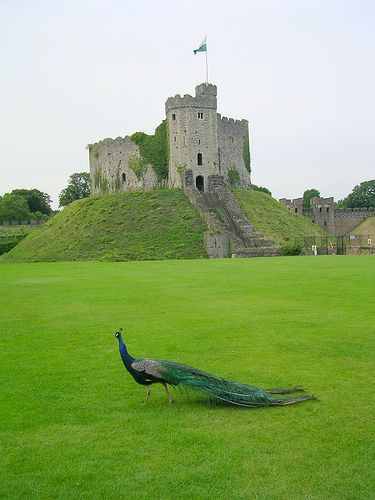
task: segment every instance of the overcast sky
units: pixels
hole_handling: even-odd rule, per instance
[[[375,0],[187,0],[71,0],[0,0],[0,195],[15,188],[36,188],[50,194],[57,208],[59,193],[67,184],[70,173],[88,171],[88,154],[86,145],[104,138],[129,135],[140,129],[151,134],[164,117],[164,100],[177,93],[193,95],[195,86],[205,80],[205,54],[192,54],[207,33],[210,82],[218,85],[218,111],[224,116],[249,119],[253,183],[268,187],[275,197],[300,197],[305,189],[315,187],[325,196],[345,197],[361,181],[375,179]]]

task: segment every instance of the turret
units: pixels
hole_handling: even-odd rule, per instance
[[[195,98],[189,95],[170,97],[166,102],[166,115],[169,128],[170,147],[169,170],[169,187],[185,187],[185,174],[189,173],[192,184],[202,190],[206,189],[208,185],[208,176],[213,175],[218,175],[218,146],[217,123],[217,89],[215,85],[203,83],[195,88]]]

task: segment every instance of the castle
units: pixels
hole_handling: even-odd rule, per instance
[[[291,199],[281,198],[279,202],[298,215],[303,215],[309,217],[312,221],[331,233],[336,236],[342,236],[348,233],[357,227],[363,221],[375,215],[375,209],[371,207],[367,208],[336,208],[333,197],[324,198],[318,197],[314,197],[310,199],[310,208],[303,208],[303,198]]]
[[[212,192],[215,187],[222,185],[245,188],[251,186],[250,173],[250,157],[248,121],[222,117],[217,111],[217,86],[207,83],[202,83],[195,88],[195,97],[189,95],[169,97],[165,105],[166,119],[155,131],[153,136],[138,132],[129,137],[102,140],[88,146],[92,189],[92,194],[102,194],[121,191],[144,190],[164,187],[188,189],[194,187],[203,192]]]

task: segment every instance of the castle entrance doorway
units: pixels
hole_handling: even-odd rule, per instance
[[[198,190],[204,192],[204,177],[200,175],[196,177],[196,186]]]

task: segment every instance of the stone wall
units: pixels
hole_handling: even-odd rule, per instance
[[[138,146],[132,141],[130,137],[119,138],[113,139],[108,138],[88,146],[89,151],[90,171],[92,186],[92,194],[102,194],[122,191],[137,190],[147,190],[155,188],[158,184],[156,174],[151,165],[145,165],[140,155]]]
[[[346,255],[374,255],[375,257],[375,246],[370,246],[368,247],[347,247],[345,251]]]
[[[352,209],[335,209],[335,235],[340,236],[344,235],[348,233],[354,229],[362,222],[370,217],[375,217],[375,208],[354,208]]]
[[[225,258],[229,256],[230,246],[230,236],[228,232],[215,233],[205,232],[205,244],[209,258]]]
[[[293,212],[299,215],[303,215],[303,198],[291,199],[281,198],[283,199],[279,199],[280,203],[288,208]]]
[[[249,133],[247,120],[235,120],[231,118],[223,117],[217,113],[218,150],[219,172],[228,183],[228,173],[229,169],[235,169],[239,175],[239,182],[234,187],[239,187],[246,188],[250,186],[250,173],[246,168],[244,158],[244,144],[248,139]]]
[[[0,220],[0,225],[5,227],[22,226],[36,226],[44,224],[47,220],[20,220],[22,221],[14,220]]]
[[[335,221],[335,214],[334,199],[333,197],[325,198],[317,197],[313,197],[310,201],[310,209],[303,209],[303,214],[311,218],[312,221],[320,226],[332,234],[336,234]]]
[[[297,214],[304,215],[308,217],[315,223],[336,236],[341,236],[346,234],[357,227],[363,221],[370,217],[375,216],[375,208],[368,208],[339,209],[335,208],[333,197],[324,198],[318,197],[313,197],[310,201],[310,208],[307,209],[302,207],[302,198],[292,200],[284,198],[278,200],[279,202]]]

